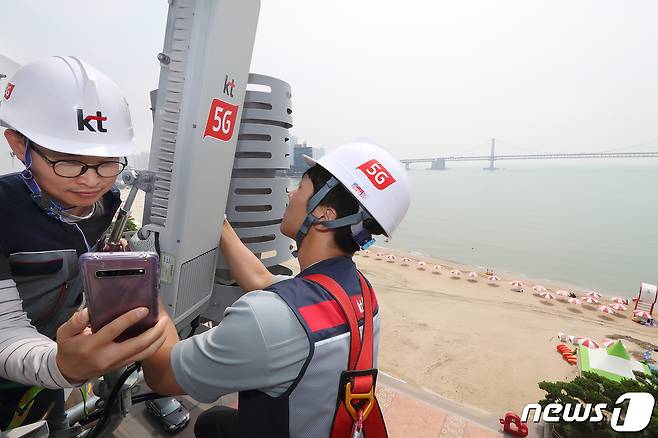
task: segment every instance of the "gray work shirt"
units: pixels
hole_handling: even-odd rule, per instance
[[[310,352],[310,344],[305,330],[287,303],[273,292],[259,290],[247,293],[226,310],[221,324],[208,331],[179,342],[171,352],[171,365],[177,382],[187,394],[199,401],[209,403],[226,394],[257,389],[273,397],[281,396],[297,378]],[[275,281],[285,280],[292,277],[277,276]]]

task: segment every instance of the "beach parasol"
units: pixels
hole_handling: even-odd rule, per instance
[[[616,296],[614,297],[612,297],[610,301],[614,303],[623,304],[627,303],[626,302],[626,300],[620,297]]]
[[[546,292],[547,290],[547,288],[541,285],[537,285],[533,287],[533,289],[534,291],[539,293]]]
[[[647,319],[651,318],[651,314],[649,312],[642,310],[635,310],[633,313],[634,315],[643,319]]]
[[[491,281],[499,281],[500,279],[501,278],[495,275],[492,275],[488,277],[488,280]]]
[[[512,281],[511,284],[513,287],[520,288],[524,287],[524,285],[521,281],[515,280],[516,281]]]
[[[549,300],[555,299],[555,295],[547,291],[543,292],[540,292],[539,295],[543,298]]]
[[[396,256],[392,254],[390,254],[386,256],[386,258],[387,262],[392,263],[394,263],[396,259]]]
[[[574,340],[577,344],[587,348],[599,348],[599,344],[594,341],[593,339],[585,337],[578,337]]]
[[[559,290],[555,292],[557,293],[556,294],[560,296],[569,296],[570,292],[566,290]]]
[[[411,259],[407,257],[403,257],[401,260],[401,264],[404,265],[408,265],[411,261]]]
[[[608,306],[602,306],[598,309],[602,312],[609,314],[614,314],[615,312],[615,311],[612,307]]]
[[[453,269],[450,271],[451,275],[456,276],[461,276],[462,274],[461,270]]]
[[[616,341],[612,339],[608,338],[606,338],[601,341],[601,345],[606,348],[615,343]]]
[[[476,272],[469,272],[468,275],[468,277],[474,279],[474,278],[478,278],[478,273]]]
[[[384,258],[384,253],[382,252],[377,252],[375,255],[375,257],[381,259],[383,256]]]
[[[586,296],[581,300],[584,302],[588,304],[598,304],[599,302],[600,301],[595,298],[590,296]]]
[[[600,299],[602,295],[599,293],[595,291],[591,291],[586,293],[586,296],[591,297],[596,299]]]
[[[579,305],[583,303],[577,298],[569,298],[568,301],[569,303],[573,304],[577,304]]]
[[[424,270],[426,265],[426,262],[424,261],[419,261],[417,264],[417,268],[421,270]]]
[[[366,249],[362,251],[364,257],[369,257],[369,256],[371,252],[369,249]]]
[[[625,304],[618,303],[614,303],[609,306],[615,310],[620,311],[625,311],[627,310],[627,306],[623,305]]]
[[[434,265],[432,269],[433,273],[438,273],[442,268],[441,266],[437,264],[438,265]]]

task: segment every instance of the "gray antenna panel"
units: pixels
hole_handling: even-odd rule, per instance
[[[249,78],[249,83],[245,99],[245,108],[242,118],[242,122],[258,122],[280,126],[287,129],[292,127],[292,119],[291,90],[289,84],[279,79],[263,75],[250,73]]]
[[[158,235],[160,250],[160,293],[174,322],[179,326],[200,314],[212,294],[221,224],[226,205],[244,101],[260,4],[259,0],[170,0],[163,50],[158,56],[161,67],[160,77],[154,111],[154,123],[149,168],[155,175],[154,191],[147,195],[144,216],[145,229]]]
[[[234,164],[232,169],[288,169],[290,166],[290,156],[289,133],[288,129],[273,125],[245,122],[243,121],[240,128],[239,141]]]
[[[196,1],[192,0],[178,0],[169,7],[163,52],[158,57],[162,65],[160,77],[157,102],[154,106],[157,115],[154,119],[154,126],[152,148],[149,168],[155,172],[155,185],[153,194],[150,198],[144,213],[143,223],[165,226],[167,216],[176,148],[176,142],[179,126],[185,81],[185,76],[194,22],[194,9]]]
[[[292,106],[290,85],[282,80],[267,76],[251,73],[249,78],[234,163],[230,190],[226,213],[236,232],[246,245],[269,267],[290,259],[290,239],[281,234],[279,227],[287,202],[288,177],[278,175],[279,171],[289,169],[291,162],[291,148],[288,128],[292,126]],[[221,256],[218,261],[218,268],[227,269]],[[273,256],[263,256],[267,253],[277,255]]]
[[[227,216],[239,227],[246,222],[256,222],[281,221],[286,206],[285,202],[289,181],[288,177],[275,177],[271,178],[233,178],[227,208]]]
[[[262,75],[250,74],[238,139],[226,212],[228,218],[241,240],[262,262],[265,266],[276,271],[286,270],[278,264],[291,259],[292,240],[280,233],[280,225],[287,203],[289,177],[281,175],[281,171],[289,169],[291,162],[291,147],[289,129],[292,125],[292,110],[290,86],[285,81]],[[220,253],[217,263],[217,269],[213,295],[203,316],[215,321],[221,321],[225,309],[233,303],[243,292],[239,287],[233,285],[228,267]]]

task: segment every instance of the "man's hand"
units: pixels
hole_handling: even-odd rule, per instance
[[[125,252],[129,251],[129,244],[127,240],[123,238],[121,238],[118,244],[115,245],[111,244],[105,240],[101,248],[101,252]]]
[[[170,318],[166,327],[167,338],[160,349],[142,362],[142,366],[145,380],[150,388],[156,392],[163,395],[176,395],[185,393],[176,381],[170,361],[171,351],[179,340],[177,330]],[[159,301],[160,315],[167,313],[160,297]]]
[[[87,308],[77,312],[57,330],[57,341],[58,347],[56,359],[57,366],[64,377],[71,383],[79,383],[99,376],[133,362],[142,360],[150,356],[160,348],[166,338],[165,329],[169,321],[166,312],[161,312],[157,324],[147,331],[138,336],[119,343],[114,342],[115,338],[128,328],[143,318],[148,314],[148,309],[141,307],[127,312],[102,328],[96,333],[92,333],[89,327],[89,317]]]

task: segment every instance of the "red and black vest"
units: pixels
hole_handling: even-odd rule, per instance
[[[371,423],[382,423],[375,427],[366,428],[366,438],[385,438],[386,434],[381,413],[374,397],[377,354],[380,329],[380,319],[375,295],[366,279],[358,272],[353,261],[347,257],[338,257],[322,261],[306,269],[294,278],[274,284],[268,290],[277,294],[288,304],[305,330],[309,340],[310,349],[308,357],[295,381],[285,393],[278,397],[271,397],[259,390],[244,391],[239,394],[239,420],[241,437],[332,437],[340,436],[351,437],[356,423],[346,408],[345,399],[345,386],[351,382],[352,394],[356,394],[360,385],[362,391],[372,390],[372,409],[368,409]],[[351,375],[345,371],[353,368],[358,351],[350,355],[351,348],[359,351],[359,336],[352,342],[351,332],[364,332],[370,330],[370,346],[364,358],[369,365],[364,377]],[[358,416],[359,406],[366,408],[369,400],[358,400],[358,393],[353,402]],[[371,323],[366,326],[364,315],[368,310],[366,304],[370,304]],[[338,288],[345,292],[342,304],[334,296]],[[364,303],[363,288],[369,295],[369,303]],[[344,310],[351,313],[353,317],[349,319]],[[342,309],[348,306],[352,309]]]

